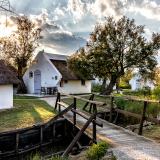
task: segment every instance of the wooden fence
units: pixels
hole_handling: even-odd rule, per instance
[[[160,120],[159,120],[156,118],[151,117],[147,117],[146,114],[149,102],[150,103],[155,103],[160,104],[160,101],[150,100],[138,99],[126,96],[122,97],[114,96],[109,96],[97,95],[104,98],[109,98],[110,100],[110,108],[106,108],[106,111],[109,112],[109,122],[113,122],[113,112],[115,112],[125,115],[123,116],[128,116],[133,117],[139,120],[140,120],[140,122],[138,134],[142,136],[143,130],[144,121],[147,121],[152,122],[156,124],[160,124]],[[143,107],[142,112],[143,113],[139,114],[127,111],[122,109],[116,108],[114,106],[114,101],[117,97],[117,99],[119,98],[123,98],[121,99],[134,102],[141,102],[143,103]],[[90,104],[88,102],[84,105],[83,110],[86,110],[89,106],[88,110],[91,114],[92,110],[93,105],[87,106]],[[95,96],[95,94],[92,94],[89,99],[93,101]]]
[[[66,94],[65,95],[71,98],[73,98],[73,103],[69,105],[65,104],[66,103],[61,102],[61,93],[58,93],[55,105],[55,110],[58,110],[59,112],[59,114],[64,114],[70,111],[73,113],[72,121],[74,126],[76,126],[77,120],[77,115],[78,115],[83,118],[87,120],[83,127],[82,127],[74,138],[72,142],[70,144],[65,151],[62,156],[64,157],[67,156],[74,146],[78,141],[87,128],[90,124],[91,123],[93,124],[92,135],[92,142],[95,143],[97,142],[96,135],[96,125],[103,127],[103,124],[96,119],[97,113],[97,107],[100,106],[104,105],[104,103],[102,102],[94,101],[90,99],[90,100],[84,98],[79,96],[75,96]],[[86,102],[87,104],[91,104],[93,109],[91,110],[93,111],[91,115],[89,117],[82,113],[81,111],[77,110],[77,100],[81,100]],[[63,106],[63,111],[62,109]],[[64,93],[63,94],[64,96]]]
[[[13,131],[1,132],[0,135],[0,159],[6,158],[6,157],[22,155],[30,151],[32,151],[36,149],[41,148],[50,144],[52,144],[57,143],[57,142],[62,140],[62,138],[64,139],[66,133],[64,129],[66,124],[66,120],[63,118],[58,118],[58,116],[57,116],[51,120],[53,121],[49,126],[48,123],[44,124],[40,124],[35,126],[22,129],[18,129]],[[59,135],[62,135],[60,138]]]

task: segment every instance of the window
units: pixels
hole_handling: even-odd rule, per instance
[[[85,86],[83,85],[85,85],[85,80],[81,80],[81,85]]]
[[[57,78],[59,77],[55,76],[55,80],[59,79]]]
[[[33,71],[29,72],[29,78],[33,78],[33,72],[31,72]]]

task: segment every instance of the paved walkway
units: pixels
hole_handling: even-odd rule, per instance
[[[118,160],[160,160],[160,144],[157,143],[151,140],[138,135],[131,132],[113,124],[106,122],[108,121],[101,120],[103,123],[103,128],[97,127],[97,136],[99,140],[104,140],[111,144],[112,144],[113,148],[111,148],[111,149]],[[54,106],[56,98],[54,97],[50,97],[46,98],[44,98],[42,99],[46,101],[52,106]],[[87,121],[85,120],[79,116],[77,116],[77,122],[78,126],[81,126]],[[72,113],[70,112],[65,115],[65,116],[68,120],[72,120]],[[92,134],[92,125],[90,125],[86,132],[91,136]]]

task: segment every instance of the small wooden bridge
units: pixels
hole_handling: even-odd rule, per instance
[[[45,98],[46,101],[53,106],[55,103],[55,109],[57,109],[61,115],[65,115],[63,116],[74,124],[72,125],[79,127],[80,131],[76,135],[71,143],[63,154],[64,157],[70,152],[73,147],[78,141],[82,133],[84,132],[89,135],[92,139],[94,144],[98,140],[103,140],[107,142],[113,146],[111,149],[119,160],[160,160],[160,144],[157,143],[140,135],[142,134],[144,120],[152,121],[153,122],[159,124],[159,120],[152,118],[146,117],[146,112],[147,104],[151,101],[144,101],[144,103],[142,115],[137,114],[125,111],[120,109],[114,109],[113,104],[114,97],[110,97],[111,99],[111,106],[109,110],[110,116],[109,120],[112,121],[112,116],[115,111],[125,115],[134,117],[140,120],[139,135],[138,135],[123,128],[108,122],[97,117],[98,112],[97,108],[105,105],[105,103],[101,102],[94,101],[93,98],[94,97],[92,94],[89,100],[79,96],[75,96],[67,95],[68,97],[73,98],[73,103],[69,105],[62,102],[60,93],[58,93],[57,99],[51,98]],[[86,104],[83,109],[85,109],[85,111],[89,105],[89,110],[90,114],[79,110],[76,105],[77,99],[84,100]],[[157,103],[156,101],[152,101],[152,103]],[[133,101],[136,99],[132,99]],[[102,126],[103,123],[103,128]]]

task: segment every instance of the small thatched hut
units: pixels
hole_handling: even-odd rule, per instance
[[[13,85],[17,85],[19,82],[18,78],[15,75],[4,62],[3,60],[0,60],[0,109],[5,109],[14,107],[13,106]]]

